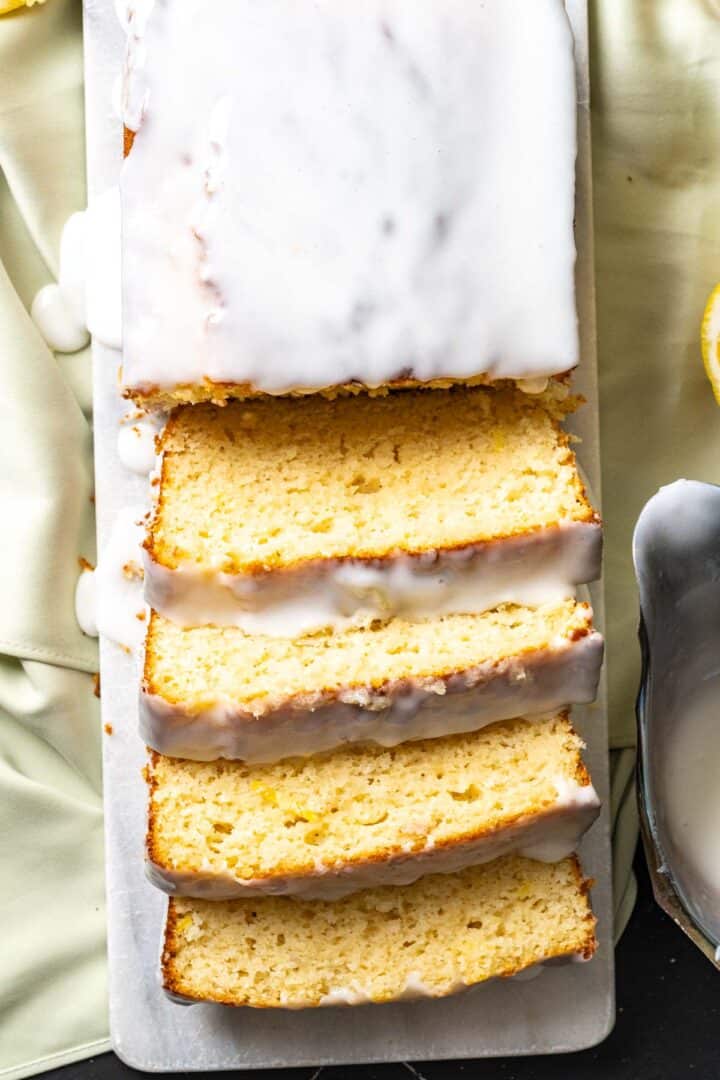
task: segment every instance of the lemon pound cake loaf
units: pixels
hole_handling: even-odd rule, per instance
[[[494,977],[509,977],[535,965],[560,957],[590,959],[596,949],[595,922],[588,899],[588,886],[574,857],[552,864],[510,856],[451,875],[432,875],[402,889],[386,887],[369,890],[333,902],[264,897],[223,902],[188,899],[170,899],[162,960],[163,986],[174,998],[265,1008],[293,1008],[387,1002],[410,998],[446,996]]]
[[[124,115],[129,151],[121,179],[123,256],[124,383],[136,400],[155,405],[256,394],[510,378],[537,381],[575,366],[578,356],[573,237],[576,102],[572,33],[562,0],[443,0],[364,0],[360,2],[298,4],[296,0],[213,0],[211,19],[202,0],[169,0],[149,5],[129,4]]]
[[[289,635],[396,614],[412,618],[459,611],[476,613],[504,602],[535,604],[571,597],[577,584],[596,579],[600,570],[601,524],[587,498],[560,418],[575,403],[548,395],[535,399],[515,389],[479,389],[396,394],[374,399],[269,399],[227,406],[188,406],[174,411],[163,436],[158,500],[145,545],[146,600],[160,613],[184,625],[237,625],[249,632]]]
[[[363,888],[385,884],[406,885],[429,873],[448,873],[513,852],[552,862],[568,857],[598,813],[599,801],[580,758],[581,743],[565,714],[535,721],[515,720],[489,726],[480,732],[405,744],[393,749],[348,747],[320,756],[255,767],[238,762],[192,762],[153,754],[147,769],[150,797],[147,849],[149,879],[167,892],[216,900],[245,895],[290,894],[331,900]]]
[[[602,657],[602,637],[593,630],[589,605],[568,600],[531,608],[507,604],[478,615],[452,615],[413,621],[397,618],[361,627],[289,638],[247,634],[236,628],[195,627],[186,629],[152,612],[147,638],[140,713],[142,734],[150,747],[171,756],[208,760],[223,757],[263,763],[323,751],[346,742],[374,742],[387,747],[404,741],[475,730],[497,720],[539,713],[594,699]]]

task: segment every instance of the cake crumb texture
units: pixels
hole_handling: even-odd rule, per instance
[[[588,900],[588,888],[575,857],[551,865],[511,856],[457,874],[429,876],[401,890],[387,887],[360,892],[335,903],[268,897],[222,902],[170,899],[162,959],[163,985],[168,992],[191,1000],[219,1002],[239,1006],[300,1008],[338,1001],[391,1001],[412,992],[440,997],[496,976],[507,977],[543,960],[576,954],[589,959],[595,951],[595,920]]]
[[[520,719],[492,725],[474,733],[408,743],[392,748],[348,746],[306,759],[286,759],[274,765],[250,765],[235,761],[194,762],[152,754],[147,774],[150,790],[148,858],[168,873],[199,875],[202,879],[246,885],[265,878],[269,886],[285,877],[322,877],[329,871],[344,872],[389,860],[405,861],[415,852],[430,851],[425,870],[432,873],[432,854],[447,848],[460,848],[483,836],[494,837],[514,828],[522,845],[523,824],[558,813],[558,783],[585,785],[590,781],[580,757],[582,745],[566,713],[531,721]]]
[[[229,702],[256,717],[291,703],[308,706],[354,689],[394,694],[412,688],[413,683],[443,680],[485,664],[498,665],[505,658],[526,657],[573,642],[592,632],[592,612],[588,605],[571,599],[534,608],[507,604],[479,614],[456,614],[410,621],[396,618],[335,632],[326,630],[292,639],[248,634],[234,627],[182,627],[152,612],[146,646],[144,690],[197,713],[220,702]]]
[[[518,390],[478,390],[394,393],[377,399],[269,399],[220,408],[205,405],[180,408],[173,413],[163,436],[160,494],[146,545],[151,557],[170,569],[189,564],[203,570],[251,574],[331,558],[384,558],[399,552],[418,553],[436,549],[453,549],[569,523],[598,521],[582,485],[567,434],[560,428],[560,417],[571,405],[547,397],[535,398]]]

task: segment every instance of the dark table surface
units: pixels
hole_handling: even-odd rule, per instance
[[[720,975],[654,903],[641,854],[635,859],[639,888],[638,904],[616,953],[617,987],[617,1019],[615,1029],[600,1047],[576,1054],[537,1058],[346,1067],[330,1067],[320,1070],[272,1070],[259,1074],[268,1080],[307,1080],[320,1074],[322,1080],[438,1080],[553,1080],[597,1080],[720,1080]],[[110,1080],[146,1076],[122,1064],[114,1055],[109,1054],[44,1074],[47,1080]],[[211,1078],[222,1074],[215,1073],[175,1075]],[[229,1076],[246,1077],[252,1074],[236,1071]]]

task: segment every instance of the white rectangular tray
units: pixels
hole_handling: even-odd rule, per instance
[[[607,1035],[614,1021],[614,1003],[607,735],[604,683],[597,704],[574,711],[574,722],[588,743],[587,763],[606,806],[583,845],[581,854],[586,872],[596,879],[592,902],[599,921],[599,953],[591,963],[549,969],[533,982],[496,982],[446,1000],[291,1013],[198,1005],[188,1009],[167,1001],[158,982],[158,959],[166,900],[145,881],[143,863],[146,790],[141,775],[146,753],[137,732],[138,674],[131,659],[110,642],[101,641],[102,719],[112,732],[104,741],[110,1016],[113,1044],[119,1056],[131,1066],[149,1071],[219,1070],[536,1054],[578,1050],[596,1044]],[[577,210],[578,290],[583,360],[574,384],[589,402],[573,422],[581,438],[580,459],[596,502],[600,492],[594,306],[586,0],[566,0],[575,33],[579,96],[579,145]],[[123,38],[111,0],[85,0],[85,56],[88,183],[91,198],[117,182],[121,164],[121,128],[111,106],[112,90],[121,68]],[[96,480],[100,551],[117,512],[146,498],[147,480],[130,474],[116,459],[118,421],[124,410],[117,389],[117,356],[95,343],[93,347]],[[590,588],[598,624],[602,627],[602,588]]]

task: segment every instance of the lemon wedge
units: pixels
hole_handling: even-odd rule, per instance
[[[25,6],[31,7],[36,3],[44,3],[46,0],[0,0],[0,15],[6,14],[18,8]]]
[[[711,384],[716,402],[720,405],[720,284],[718,284],[709,297],[704,313],[701,326],[701,343],[703,362],[707,376]]]

